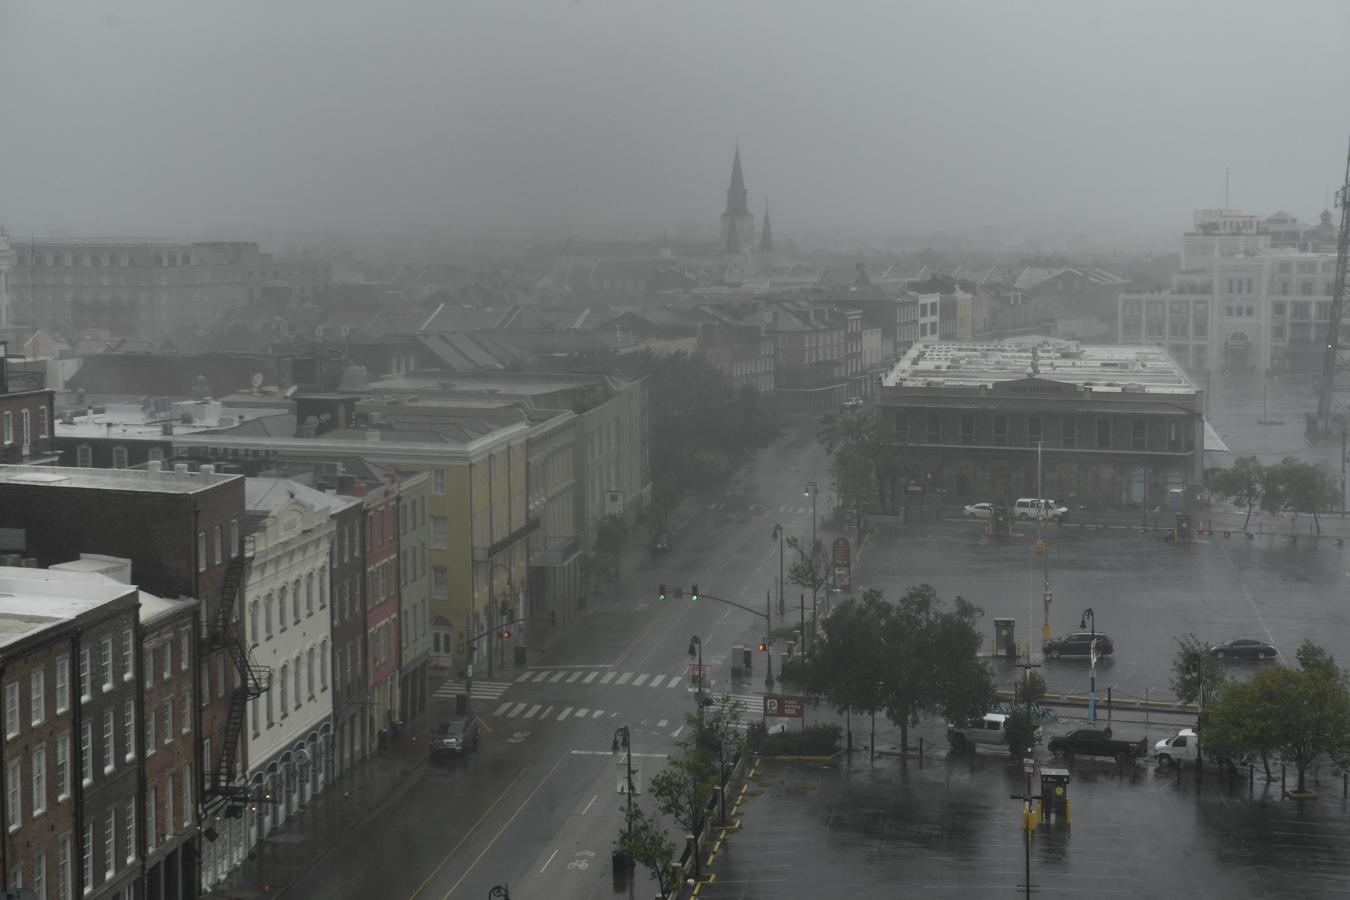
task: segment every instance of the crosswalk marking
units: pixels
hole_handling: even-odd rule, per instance
[[[581,671],[575,671],[567,680],[568,684],[574,683],[580,679],[584,673]]]
[[[588,708],[579,708],[575,714],[577,718],[584,718],[588,714],[589,710]]]
[[[512,686],[514,682],[479,681],[475,680],[472,685],[471,696],[475,699],[498,700],[505,691]],[[437,699],[448,699],[460,694],[465,693],[466,687],[464,682],[457,680],[448,680],[439,686],[432,696]]]
[[[541,683],[547,680],[552,673],[548,671],[542,671],[537,674],[534,680],[537,683]]]
[[[599,675],[599,671],[591,671],[586,677],[583,682],[583,684],[589,684]]]
[[[493,715],[498,717],[502,716],[504,711],[512,705],[510,701],[505,701],[494,711]]]
[[[629,672],[623,674],[619,676],[617,683],[619,685],[624,685],[632,678],[634,673]]]
[[[529,681],[533,677],[534,673],[530,671],[526,671],[519,676],[516,680],[518,682],[522,682]]]
[[[648,678],[647,674],[644,673],[639,675],[634,679],[633,683],[634,687],[641,686],[646,682]]]
[[[566,707],[561,712],[558,717],[558,721],[564,720],[572,710],[572,707]]]
[[[598,719],[603,714],[603,710],[596,709],[591,717],[594,719]]]
[[[543,719],[547,718],[554,708],[551,706],[547,706],[538,718]]]
[[[615,678],[617,673],[611,671],[606,673],[601,679],[600,683],[603,685],[609,684],[611,680]]]
[[[657,724],[657,728],[662,728],[666,727],[668,723],[668,719],[660,719]]]
[[[667,687],[672,688],[678,687],[682,680],[678,677],[673,677],[669,683],[668,683]]]
[[[665,676],[658,674],[653,677],[650,683],[650,687],[659,687],[663,683]]]
[[[508,714],[508,717],[517,717],[525,709],[526,705],[524,702],[515,704]]]
[[[556,683],[560,681],[566,675],[566,671],[559,671],[549,679],[550,683]]]
[[[535,715],[541,708],[539,704],[535,704],[530,707],[525,714],[525,718],[534,718]]]

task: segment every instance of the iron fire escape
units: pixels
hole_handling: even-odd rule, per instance
[[[238,783],[235,770],[249,701],[254,700],[270,689],[272,676],[271,668],[256,664],[238,627],[239,621],[236,609],[245,573],[254,556],[254,539],[252,535],[242,537],[239,553],[228,561],[222,584],[215,621],[204,623],[203,645],[208,651],[222,649],[229,653],[237,674],[237,685],[230,695],[230,704],[217,768],[209,770],[207,792],[208,800],[240,803],[248,799],[246,785]]]

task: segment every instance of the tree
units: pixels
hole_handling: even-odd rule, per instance
[[[692,745],[689,749],[702,754],[714,767],[722,796],[722,814],[725,821],[725,797],[727,780],[738,756],[745,751],[746,739],[738,724],[746,708],[746,704],[724,692],[706,712],[701,723],[697,714],[691,713],[686,715],[686,722],[691,727]]]
[[[831,460],[831,471],[834,476],[841,503],[853,510],[874,510],[890,514],[898,511],[901,486],[910,474],[904,446],[896,442],[888,421],[874,408],[836,417],[819,434],[819,439]]]
[[[1006,732],[1006,737],[1009,754],[1016,758],[1024,753],[1028,756],[1034,756],[1034,749],[1036,742],[1036,728],[1024,707],[1018,707],[1013,709],[1009,716]]]
[[[847,600],[837,606],[824,623],[821,636],[811,656],[809,684],[817,685],[833,708],[846,714],[847,733],[846,746],[852,749],[851,712],[856,711],[869,714],[872,724],[872,745],[875,749],[875,714],[885,708],[885,679],[888,660],[883,637],[886,621],[893,611],[891,605],[883,601],[881,591],[870,589],[864,592],[861,601]]]
[[[1187,703],[1199,703],[1201,714],[1200,724],[1203,731],[1205,710],[1210,701],[1218,692],[1226,676],[1226,667],[1222,657],[1214,653],[1192,633],[1177,639],[1178,650],[1172,664],[1172,688],[1180,700]],[[1201,764],[1200,751],[1197,745],[1197,767]]]
[[[818,594],[822,589],[827,588],[832,579],[831,562],[829,555],[822,543],[817,542],[809,556],[803,549],[800,541],[795,537],[789,537],[787,543],[798,552],[800,558],[789,566],[787,575],[788,581],[803,588],[809,588],[812,593],[812,608],[814,612]],[[807,640],[808,635],[803,635],[803,643]],[[811,635],[811,643],[814,643],[814,635]]]
[[[1014,704],[1023,707],[1029,703],[1037,703],[1045,696],[1047,689],[1046,681],[1040,673],[1030,669],[1026,669],[1025,674],[1014,682]]]
[[[672,877],[672,867],[674,855],[674,844],[666,837],[665,829],[637,802],[632,809],[631,819],[615,842],[615,847],[627,857],[644,866],[657,881],[662,896],[666,895],[669,881]]]
[[[628,525],[622,515],[610,514],[602,517],[597,521],[595,539],[592,550],[603,578],[611,582],[619,576],[619,563],[629,532]]]
[[[1261,500],[1264,490],[1266,470],[1256,457],[1239,457],[1230,469],[1216,469],[1210,472],[1207,481],[1207,489],[1215,495],[1226,499],[1245,507],[1246,513],[1243,531],[1247,530],[1252,512],[1257,503]]]
[[[1296,652],[1296,658],[1302,670],[1309,671],[1319,671],[1331,677],[1338,678],[1344,677],[1342,671],[1337,665],[1334,658],[1328,651],[1306,638]]]
[[[1339,490],[1335,478],[1322,466],[1312,463],[1304,462],[1292,457],[1287,457],[1279,463],[1266,468],[1263,483],[1262,507],[1269,511],[1312,512],[1315,530],[1320,534],[1320,512],[1330,508],[1337,502]]]
[[[682,829],[682,833],[693,835],[695,844],[693,848],[696,868],[698,863],[698,837],[702,829],[716,780],[716,773],[709,759],[696,748],[686,747],[670,756],[666,767],[651,778],[649,790],[653,796],[660,812],[669,817]]]
[[[925,583],[911,588],[899,600],[884,625],[883,637],[886,647],[886,715],[900,727],[902,749],[908,750],[908,729],[926,714],[939,714],[951,721],[968,719],[987,711],[996,696],[992,672],[977,654],[984,641],[974,626],[983,612],[959,596],[952,611],[945,609],[935,589]]]

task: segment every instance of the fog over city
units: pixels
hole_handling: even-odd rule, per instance
[[[753,210],[769,205],[781,232],[809,244],[904,241],[939,231],[1054,244],[1083,238],[1165,247],[1194,207],[1223,205],[1225,169],[1231,170],[1231,207],[1316,216],[1338,178],[1349,116],[1335,89],[1350,81],[1350,6],[1338,1],[1239,5],[1225,2],[1013,3],[598,2],[289,3],[0,2],[0,71],[4,76],[0,216],[13,234],[68,232],[207,236],[408,233],[425,228],[494,232],[531,239],[562,234],[714,234],[730,157],[739,138]]]

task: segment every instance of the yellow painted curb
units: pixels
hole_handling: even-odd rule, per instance
[[[759,758],[762,760],[787,761],[833,761],[846,752],[843,748],[828,755],[764,755]]]

